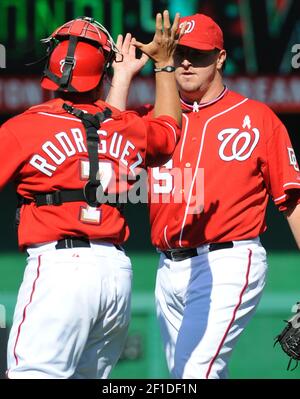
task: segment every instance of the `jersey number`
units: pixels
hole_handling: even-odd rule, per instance
[[[97,208],[87,205],[81,207],[80,214],[80,219],[83,223],[94,224],[100,224],[101,218],[101,210]],[[104,192],[106,190],[111,179],[113,175],[113,168],[111,162],[99,162],[99,170],[100,178]],[[88,180],[89,176],[89,168],[90,166],[89,161],[81,161],[80,176],[81,180]]]
[[[156,194],[170,194],[173,188],[173,176],[166,170],[168,169],[172,169],[172,166],[173,162],[171,158],[163,167],[156,167],[152,168],[152,173],[154,181],[158,181],[158,183],[153,183],[153,193]],[[162,169],[163,171],[160,170]]]

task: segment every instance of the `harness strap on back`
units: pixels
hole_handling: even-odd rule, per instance
[[[38,206],[51,205],[59,206],[63,203],[68,202],[84,201],[93,207],[97,207],[102,203],[118,208],[122,213],[124,205],[119,202],[117,198],[115,202],[103,201],[104,191],[100,180],[98,156],[99,136],[97,131],[100,127],[101,122],[112,116],[112,110],[106,107],[103,112],[92,114],[87,113],[80,109],[75,108],[65,102],[62,107],[69,113],[82,120],[82,122],[85,128],[87,139],[87,147],[90,167],[89,170],[89,177],[88,181],[83,189],[67,190],[58,190],[46,193],[35,194],[32,199],[26,198],[19,196],[18,199],[18,209],[25,204],[29,204],[33,202]]]

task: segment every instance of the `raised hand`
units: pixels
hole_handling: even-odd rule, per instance
[[[173,55],[177,44],[179,39],[183,33],[185,29],[185,25],[182,26],[178,34],[180,14],[176,13],[172,26],[171,25],[169,15],[169,13],[166,9],[163,13],[163,15],[159,12],[156,16],[156,30],[153,39],[150,43],[146,44],[139,42],[134,39],[132,40],[132,44],[150,57],[154,61],[157,66],[163,66],[173,64]]]
[[[178,41],[186,28],[184,23],[179,32],[179,21],[180,17],[179,13],[176,13],[172,26],[170,22],[169,13],[166,9],[162,14],[158,13],[156,16],[156,30],[153,39],[150,43],[146,44],[137,41],[128,33],[123,40],[123,35],[119,35],[116,44],[122,55],[118,56],[113,64],[114,74],[111,87],[106,99],[107,103],[121,110],[126,110],[127,98],[132,77],[139,71],[146,62],[149,56],[155,63],[156,67],[164,67],[168,65],[173,65],[173,55]],[[170,115],[181,124],[181,113],[180,102],[175,79],[174,74],[164,72],[156,74],[156,94],[154,112],[154,116],[165,115]],[[136,59],[135,47],[140,49],[144,54],[140,59]],[[166,97],[166,93],[170,94]]]
[[[131,34],[127,33],[124,39],[122,35],[118,35],[116,45],[119,50],[121,54],[116,54],[116,59],[113,64],[114,73],[127,77],[131,78],[137,73],[141,70],[148,60],[149,58],[144,52],[140,58],[136,58],[136,47],[132,43],[133,38]]]

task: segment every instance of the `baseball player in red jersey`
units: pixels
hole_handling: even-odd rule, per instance
[[[174,378],[216,379],[228,377],[228,362],[237,340],[256,309],[265,284],[267,265],[265,250],[260,242],[259,236],[266,230],[265,217],[266,208],[269,196],[286,216],[297,243],[300,248],[300,176],[298,163],[285,127],[272,111],[265,105],[229,90],[223,83],[222,70],[226,57],[221,28],[210,18],[202,13],[182,18],[186,25],[186,29],[177,46],[174,57],[176,70],[175,74],[180,94],[183,113],[182,135],[172,158],[163,168],[155,167],[150,170],[150,211],[152,244],[161,252],[155,291],[158,316],[169,370]],[[116,98],[114,90],[119,88],[114,85],[108,100],[121,109],[125,106],[125,96]],[[132,62],[123,66],[127,71],[127,77],[137,71]],[[126,75],[116,66],[117,75],[114,79],[116,84]]]
[[[80,17],[61,26],[46,40],[49,46],[47,63],[41,83],[43,88],[56,91],[56,98],[43,104],[38,105],[7,121],[0,129],[1,144],[0,151],[1,162],[0,189],[9,181],[14,181],[19,198],[19,223],[18,235],[20,248],[28,253],[27,264],[22,284],[20,288],[8,345],[8,378],[106,378],[119,357],[126,337],[130,315],[131,263],[120,246],[128,237],[129,231],[117,198],[132,187],[136,177],[145,166],[162,164],[170,157],[178,140],[181,112],[174,74],[160,75],[156,81],[156,94],[155,117],[146,121],[133,112],[120,112],[97,99],[105,69],[119,51],[108,32],[102,25],[90,18]],[[162,68],[171,62],[175,46],[179,19],[177,14],[171,27],[167,10],[164,15],[156,14],[156,33],[152,42],[146,45],[136,41],[135,45],[152,57],[157,67]],[[172,98],[165,102],[163,96],[166,89],[172,93]],[[115,194],[114,202],[106,201]]]

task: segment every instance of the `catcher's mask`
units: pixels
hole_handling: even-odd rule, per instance
[[[99,23],[92,18],[88,17],[78,17],[56,29],[49,37],[40,41],[48,44],[47,55],[47,61],[41,82],[41,86],[45,89],[56,91],[73,92],[85,92],[94,89],[99,83],[106,69],[113,61],[118,50],[109,32]]]

